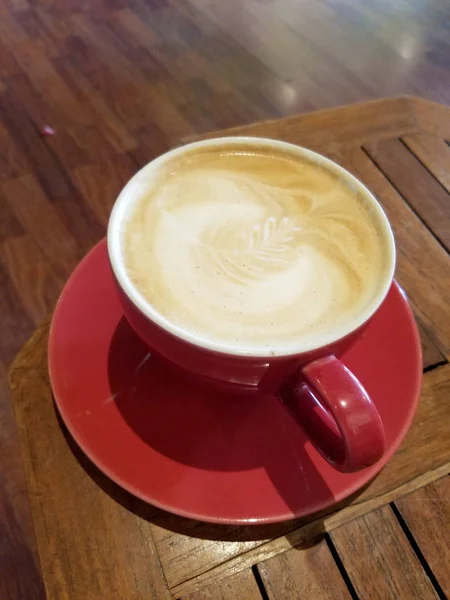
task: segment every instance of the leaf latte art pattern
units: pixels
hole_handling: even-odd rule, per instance
[[[221,271],[224,276],[240,284],[244,284],[248,278],[258,279],[265,278],[270,271],[278,271],[286,267],[292,259],[295,252],[295,240],[300,228],[287,217],[277,218],[272,216],[266,218],[263,222],[250,225],[249,229],[242,231],[238,224],[229,224],[214,230],[207,235],[208,240],[205,244],[213,260],[212,268]]]
[[[266,351],[304,336],[320,339],[329,329],[353,318],[371,301],[386,261],[379,231],[362,199],[347,184],[325,169],[297,157],[250,152],[218,152],[195,153],[165,166],[151,184],[142,183],[141,196],[126,226],[123,237],[128,272],[144,298],[172,323],[200,338],[230,345],[241,345]]]

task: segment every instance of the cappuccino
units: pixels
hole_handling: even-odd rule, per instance
[[[216,147],[197,148],[169,157],[138,180],[139,192],[126,217],[121,234],[121,248],[128,276],[137,291],[153,309],[173,326],[201,342],[263,355],[275,355],[303,340],[309,348],[317,347],[330,337],[330,333],[343,330],[362,318],[379,294],[379,286],[392,266],[390,246],[382,219],[355,183],[336,169],[297,152],[249,142],[245,144],[225,143]]]

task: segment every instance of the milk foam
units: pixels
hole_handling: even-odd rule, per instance
[[[206,152],[197,151],[168,162],[152,177],[151,182],[129,216],[122,235],[123,250],[128,274],[141,294],[156,310],[173,324],[205,340],[267,351],[305,337],[319,340],[331,330],[357,318],[373,300],[387,264],[386,247],[379,228],[363,198],[333,172],[287,152],[264,152],[260,148],[210,149]]]

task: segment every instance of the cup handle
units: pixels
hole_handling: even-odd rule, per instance
[[[279,397],[308,436],[313,444],[323,457],[336,469],[343,472],[356,472],[375,463],[383,456],[385,448],[385,437],[383,425],[379,413],[362,385],[349,369],[333,355],[315,360],[300,369],[294,378],[282,387],[279,393]]]

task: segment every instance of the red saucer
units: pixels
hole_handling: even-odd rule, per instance
[[[57,305],[52,324],[49,346],[50,378],[57,406],[71,434],[90,459],[115,482],[142,499],[171,512],[199,520],[232,524],[277,522],[302,516],[328,507],[356,491],[376,475],[397,449],[410,425],[418,402],[422,375],[422,363],[418,333],[410,308],[398,285],[394,284],[385,302],[360,339],[341,359],[361,381],[377,406],[386,430],[387,451],[381,462],[359,473],[347,474],[336,472],[315,450],[278,400],[272,395],[238,396],[210,390],[194,383],[149,354],[149,350],[132,331],[125,320],[118,302],[107,257],[106,244],[103,240],[85,258],[70,278]]]

